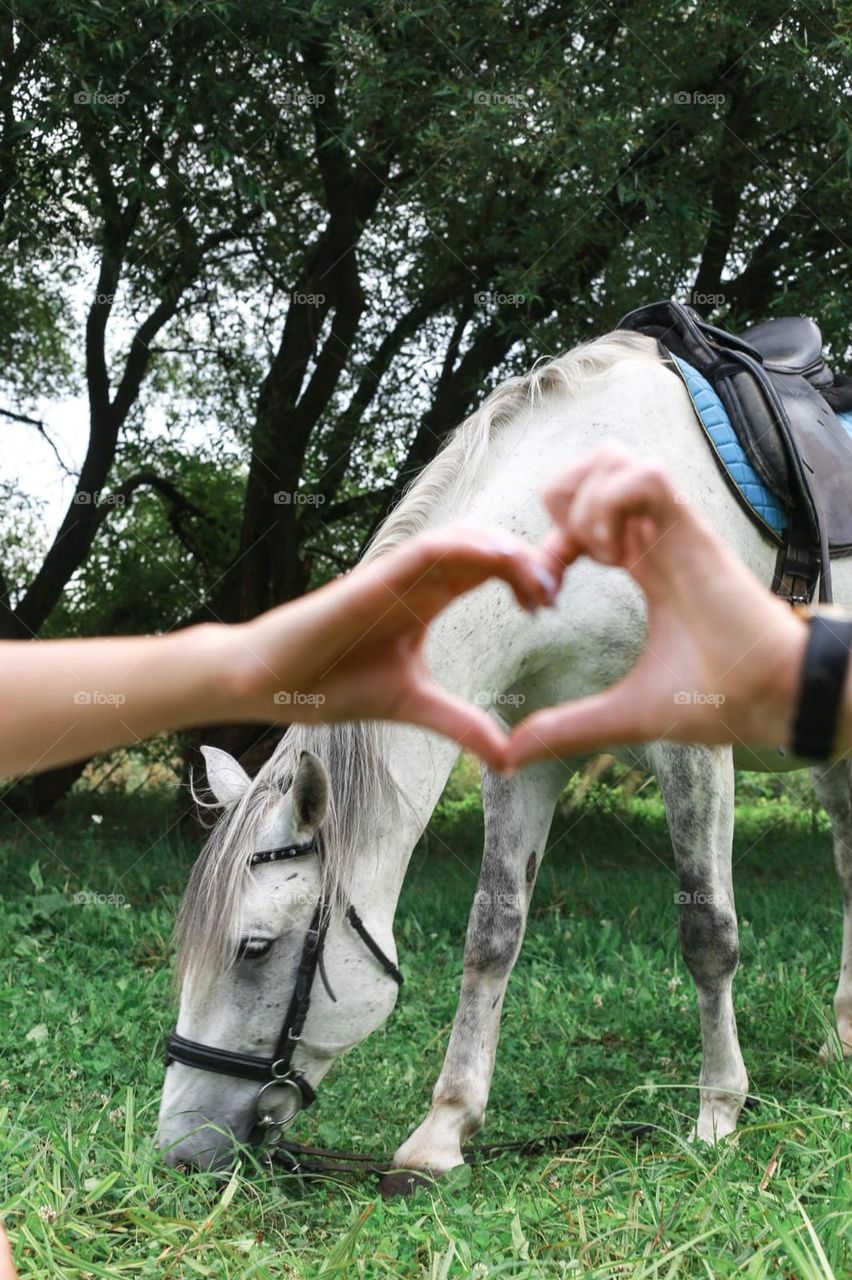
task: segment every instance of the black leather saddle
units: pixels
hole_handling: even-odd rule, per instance
[[[772,589],[792,603],[811,602],[818,582],[820,600],[831,600],[830,557],[852,553],[852,440],[835,415],[852,408],[852,377],[834,374],[823,359],[820,327],[805,317],[773,318],[736,336],[705,322],[691,308],[675,301],[663,301],[637,308],[622,319],[617,328],[644,333],[657,339],[664,352],[681,358],[699,370],[716,391],[747,456],[761,480],[783,502],[789,517],[787,529],[777,538],[781,545]]]

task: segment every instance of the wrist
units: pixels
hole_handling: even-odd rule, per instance
[[[778,660],[772,672],[768,691],[769,713],[779,728],[774,739],[788,747],[792,746],[793,726],[800,694],[805,657],[809,636],[809,626],[804,616],[790,609],[782,634],[777,641]]]
[[[217,658],[220,686],[216,695],[223,704],[222,719],[240,722],[271,722],[281,718],[283,705],[289,704],[304,665],[300,642],[304,608],[303,600],[299,600],[282,606],[245,623],[222,626],[221,648]]]
[[[214,696],[219,707],[222,721],[231,722],[258,720],[265,718],[260,708],[268,699],[269,707],[266,711],[266,719],[272,719],[272,685],[274,678],[263,659],[258,639],[256,622],[222,625],[220,636],[216,637],[217,647],[215,665],[218,671],[218,682]]]
[[[244,703],[245,665],[245,645],[240,642],[241,624],[203,623],[187,629],[174,637],[177,644],[181,646],[179,657],[182,665],[187,671],[186,685],[189,704],[185,711],[193,724],[228,722],[239,718],[239,709]]]
[[[847,712],[852,676],[850,669],[850,653],[852,649],[852,618],[848,611],[829,605],[816,608],[810,615],[807,625],[808,638],[797,697],[792,736],[794,752],[802,758],[817,760],[827,760],[841,754],[849,743],[849,716]]]

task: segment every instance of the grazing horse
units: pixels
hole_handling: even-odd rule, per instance
[[[310,1100],[334,1060],[381,1024],[397,1000],[393,919],[410,856],[444,788],[460,748],[431,733],[405,726],[361,723],[314,727],[294,726],[253,781],[226,753],[206,748],[207,778],[221,813],[191,876],[180,917],[180,1007],[174,1058],[167,1070],[160,1113],[160,1143],[166,1159],[217,1167],[262,1124],[283,1127]],[[556,473],[601,440],[618,441],[642,457],[665,460],[684,493],[764,582],[771,582],[776,550],[722,481],[682,381],[661,362],[653,340],[620,332],[600,338],[500,385],[456,432],[385,522],[367,555],[372,558],[422,530],[462,518],[538,541],[548,525],[539,494]],[[557,797],[582,760],[552,759],[507,778],[484,771],[485,848],[469,924],[458,1011],[429,1114],[395,1155],[396,1165],[439,1175],[462,1161],[461,1144],[483,1121],[494,1063],[504,994],[519,948]],[[582,560],[569,568],[556,607],[531,618],[517,608],[503,584],[490,583],[453,604],[429,633],[428,656],[435,675],[450,690],[493,711],[508,726],[532,710],[601,690],[625,674],[641,652],[645,633],[644,597],[626,573]],[[738,931],[731,880],[735,760],[730,748],[655,743],[612,753],[658,774],[678,868],[681,950],[696,987],[703,1051],[696,1136],[710,1142],[733,1131],[747,1092],[747,1076],[738,1041],[731,987],[738,961]],[[852,777],[845,761],[819,770],[815,784],[832,820],[845,905],[841,976],[835,1003],[840,1045],[852,1054]],[[778,772],[803,765],[769,746],[737,755],[737,766]],[[852,601],[851,557],[834,565],[837,601]],[[269,1073],[273,1055],[285,1065]]]

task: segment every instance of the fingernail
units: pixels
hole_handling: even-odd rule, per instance
[[[533,571],[538,580],[547,592],[550,602],[553,603],[559,591],[559,585],[556,579],[547,569],[540,565],[534,564]]]

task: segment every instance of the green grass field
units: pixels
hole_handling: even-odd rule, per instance
[[[686,1142],[696,1105],[699,1038],[691,984],[679,957],[670,851],[661,809],[655,797],[619,801],[594,788],[580,809],[559,818],[537,890],[527,939],[509,990],[484,1142],[590,1127],[589,1144],[527,1161],[506,1155],[405,1200],[382,1203],[373,1182],[306,1181],[241,1166],[226,1180],[161,1168],[154,1145],[163,1038],[174,1017],[169,938],[182,885],[197,849],[171,833],[168,799],[104,797],[93,821],[91,799],[76,798],[59,823],[7,824],[0,830],[2,970],[0,1097],[0,1203],[23,1277],[453,1277],[519,1276],[846,1277],[852,1273],[852,1133],[848,1065],[819,1063],[815,1050],[827,1031],[839,949],[841,912],[825,820],[789,803],[752,802],[741,810],[735,854],[743,957],[736,987],[741,1042],[759,1106],[744,1117],[737,1137],[712,1150]],[[426,842],[415,852],[397,920],[397,939],[407,982],[394,1018],[334,1070],[294,1133],[296,1139],[368,1152],[392,1151],[425,1113],[455,1008],[467,911],[475,885],[479,825],[474,800],[445,800]],[[638,1145],[617,1135],[616,1123],[650,1120],[661,1129]],[[84,890],[102,898],[80,906],[73,899]]]

